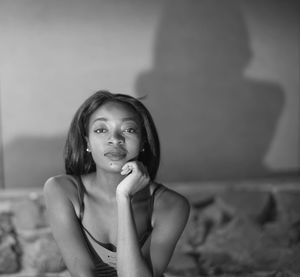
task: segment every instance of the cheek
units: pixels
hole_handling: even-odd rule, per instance
[[[129,142],[128,141],[127,148],[129,151],[130,149],[130,152],[137,154],[139,154],[141,147],[141,140],[139,138],[135,138],[137,139],[134,139]]]
[[[98,136],[100,135],[90,134],[89,139],[89,143],[92,149],[96,149],[94,150],[99,151],[103,150],[105,142],[105,138],[102,136],[103,137]]]
[[[94,160],[98,160],[102,158],[103,158],[104,151],[104,147],[103,143],[99,142],[101,141],[90,140],[90,147],[92,156]]]
[[[90,154],[92,154],[92,157],[95,163],[98,164],[100,163],[101,164],[103,159],[103,155],[102,155],[98,152],[96,151],[94,151]]]

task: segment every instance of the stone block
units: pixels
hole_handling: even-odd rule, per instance
[[[1,213],[0,211],[0,240],[1,242],[1,237],[5,235],[6,234],[10,233],[14,231],[14,226],[12,222],[12,217],[11,213],[7,213],[5,212]]]
[[[272,201],[271,197],[270,192],[254,190],[244,190],[242,188],[238,189],[229,189],[219,193],[218,196],[220,198],[233,210],[234,210],[236,214],[249,217],[257,221],[262,221],[265,213],[267,212],[266,209],[268,209],[270,205],[270,201]]]
[[[192,277],[197,276],[197,269],[195,259],[193,259],[193,257],[180,252],[175,252],[168,266],[167,271],[168,276],[177,276],[177,277],[181,276]]]
[[[11,213],[12,209],[11,205],[11,201],[5,200],[4,200],[0,198],[0,214]]]
[[[284,270],[289,269],[286,263],[283,259],[283,257],[292,257],[293,251],[287,247],[276,244],[276,241],[269,237],[264,234],[258,241],[255,246],[250,252],[253,263],[253,268],[260,271]]]
[[[281,191],[274,192],[274,197],[276,201],[277,205],[278,217],[279,215],[280,220],[293,224],[297,222],[300,222],[300,190],[289,191],[285,191],[281,190]]]
[[[191,204],[194,208],[198,209],[202,207],[206,206],[212,202],[215,196],[216,191],[212,191],[207,189],[203,191],[200,191],[202,190],[192,192],[188,192],[188,191],[184,194],[187,198]]]
[[[20,264],[19,260],[20,252],[17,241],[15,232],[14,231],[14,227],[11,218],[11,213],[2,210],[0,214],[0,273],[10,273],[18,271]]]
[[[294,273],[298,274],[299,277],[300,275],[300,244],[295,245],[297,246],[292,247],[291,252],[290,250],[289,255],[282,256],[281,259],[281,267]]]
[[[245,273],[251,273],[251,271],[291,271],[292,273],[299,274],[299,262],[300,248],[299,243],[293,246],[289,245],[280,230],[280,226],[277,226],[278,230],[272,234],[268,228],[263,228],[254,221],[246,217],[236,217],[226,225],[221,226],[211,231],[204,242],[194,249],[194,255],[198,253],[199,260],[198,265],[205,272],[236,274]]]
[[[197,250],[200,254],[201,259],[206,260],[206,263],[212,266],[218,266],[224,272],[231,270],[233,265],[236,264],[235,270],[238,271],[242,268],[247,268],[253,266],[253,260],[251,254],[252,251],[261,236],[261,230],[250,220],[245,217],[237,217],[226,225],[215,230],[209,234],[203,245],[199,246]],[[224,264],[220,263],[221,260]]]
[[[200,244],[202,242],[203,234],[203,230],[202,226],[198,223],[198,217],[199,213],[196,209],[192,208],[190,212],[189,220],[188,221],[184,231],[179,241],[178,240],[177,248],[180,248],[180,250],[188,248],[187,247],[187,245],[191,245],[192,246]]]
[[[13,273],[18,271],[20,267],[19,258],[18,252],[16,247],[16,241],[14,237],[10,235],[7,235],[0,237],[0,273]]]
[[[22,246],[23,252],[22,263],[24,269],[31,269],[41,273],[52,272],[60,272],[66,269],[62,256],[58,247],[49,229],[41,231],[23,232],[19,233],[19,238]]]
[[[14,223],[17,230],[27,230],[45,227],[48,225],[45,216],[45,208],[41,203],[38,197],[30,195],[31,196],[18,199],[18,200],[14,201],[12,209],[14,213]]]
[[[229,207],[226,206],[221,199],[215,197],[208,201],[204,202],[199,202],[192,206],[189,220],[186,227],[183,235],[184,241],[192,247],[198,246],[204,243],[208,234],[212,232],[216,229],[227,224],[232,218],[232,212]]]

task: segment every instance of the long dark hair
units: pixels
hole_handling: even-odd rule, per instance
[[[141,120],[143,145],[143,149],[138,158],[147,168],[151,180],[154,180],[157,173],[160,161],[160,146],[157,131],[151,115],[147,108],[137,99],[131,96],[123,94],[114,94],[104,90],[100,90],[95,93],[86,100],[79,108],[75,114],[71,123],[68,133],[64,151],[65,167],[66,174],[79,176],[96,171],[96,166],[91,154],[86,151],[87,145],[86,138],[88,135],[88,126],[90,117],[99,107],[108,102],[115,102],[122,103],[131,107],[137,114]]]

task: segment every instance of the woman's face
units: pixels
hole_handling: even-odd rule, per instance
[[[123,165],[127,162],[138,158],[141,148],[141,123],[138,116],[134,111],[134,110],[125,104],[114,102],[107,102],[96,110],[91,116],[89,120],[89,127],[87,141],[88,147],[90,150],[97,168],[103,170],[113,172],[120,172]]]

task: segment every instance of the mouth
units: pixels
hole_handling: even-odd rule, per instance
[[[121,150],[121,149],[119,150],[115,150],[109,151],[104,154],[104,156],[113,161],[117,161],[122,160],[126,157],[126,153],[127,154],[125,150]]]

